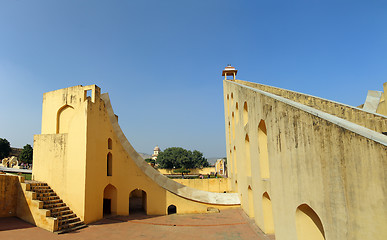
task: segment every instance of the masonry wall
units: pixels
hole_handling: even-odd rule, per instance
[[[0,217],[7,217],[16,216],[17,202],[16,200],[18,195],[17,189],[18,181],[19,183],[18,176],[7,175],[5,174],[0,174]]]
[[[231,191],[229,178],[214,178],[210,179],[173,179],[173,180],[186,186],[205,191],[214,192],[220,193],[229,192]]]
[[[42,116],[42,134],[34,136],[34,148],[33,159],[34,163],[32,179],[48,183],[50,186],[60,197],[82,220],[85,216],[84,209],[85,203],[84,199],[85,193],[85,185],[86,131],[86,113],[87,99],[84,91],[90,87],[75,86],[70,88],[58,90],[44,94]]]
[[[313,114],[287,103],[285,98],[280,99],[272,97],[237,84],[231,81],[224,81],[224,89],[226,136],[228,159],[228,169],[232,184],[232,189],[240,194],[243,209],[265,233],[275,234],[277,240],[314,239],[387,239],[387,231],[383,224],[387,222],[387,207],[385,203],[386,189],[387,137],[375,132],[378,139],[385,139],[383,144],[337,125],[322,117],[323,113]],[[321,222],[322,235],[303,238],[300,226],[312,226],[309,216],[313,216],[312,211]],[[386,119],[382,118],[380,126],[384,126]],[[370,125],[363,119],[365,125]]]

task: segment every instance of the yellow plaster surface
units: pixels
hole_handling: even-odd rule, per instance
[[[277,240],[295,240],[304,235],[297,230],[297,225],[307,227],[311,218],[302,212],[296,213],[297,208],[304,204],[310,207],[321,221],[325,239],[376,239],[380,240],[387,239],[387,229],[384,225],[387,221],[387,207],[385,201],[387,194],[386,178],[387,156],[387,137],[380,133],[387,129],[387,118],[379,114],[375,114],[342,104],[311,96],[286,90],[239,80],[224,82],[224,96],[227,156],[230,164],[228,169],[232,190],[239,193],[244,211],[253,217],[259,227],[268,233],[273,232]],[[311,231],[311,236],[304,239],[321,239],[308,227],[305,232]],[[267,136],[265,137],[259,126],[262,120],[265,124]],[[242,111],[243,102],[247,103],[247,113]],[[251,177],[244,173],[251,166]],[[249,121],[236,121],[240,117]],[[267,159],[267,164],[262,164],[263,159]],[[246,134],[249,139],[247,148]],[[248,155],[245,150],[251,151]],[[267,151],[263,148],[267,145]]]
[[[108,94],[100,95],[100,90],[96,85],[86,86],[77,86],[44,94],[42,117],[42,134],[34,136],[34,158],[33,179],[46,182],[86,224],[103,218],[103,204],[105,199],[111,202],[111,214],[129,215],[130,192],[140,190],[145,191],[143,202],[147,215],[162,215],[167,214],[167,207],[172,204],[177,207],[177,213],[190,213],[207,212],[207,207],[223,208],[239,206],[240,202],[237,194],[231,193],[208,192],[188,187],[167,178],[146,163],[127,140],[118,124],[118,119],[113,111]],[[91,91],[91,96],[87,97],[87,90]],[[108,165],[111,170],[108,174]]]
[[[17,199],[17,193],[18,195],[17,187],[18,181],[19,181],[17,176],[8,175],[4,174],[0,174],[0,217],[5,217],[16,216],[16,212],[17,202],[14,200]]]
[[[228,178],[211,178],[209,179],[173,179],[174,181],[189,187],[197,189],[204,191],[222,193],[226,192],[230,192],[230,183]]]

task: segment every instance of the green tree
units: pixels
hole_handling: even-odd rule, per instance
[[[19,157],[21,162],[26,163],[32,163],[33,155],[33,147],[32,149],[31,145],[28,144],[24,146]]]
[[[6,139],[0,138],[0,160],[4,158],[9,156],[9,154],[11,151],[11,149],[9,141]]]
[[[159,164],[160,168],[175,169],[181,169],[200,168],[205,167],[209,165],[207,159],[203,157],[202,153],[196,150],[192,152],[188,150],[184,149],[180,147],[173,147],[163,150],[165,151],[160,152],[157,159],[157,163]]]

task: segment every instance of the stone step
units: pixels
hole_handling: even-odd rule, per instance
[[[34,189],[33,191],[37,193],[53,193],[55,192],[51,189]]]
[[[65,206],[60,206],[62,207],[51,208],[50,210],[52,215],[54,212],[54,214],[65,210],[69,210],[69,207]]]
[[[71,218],[76,217],[76,214],[72,213],[64,215],[62,215],[57,217],[59,221],[60,220],[63,220]]]
[[[37,185],[39,186],[30,186],[30,189],[34,190],[47,189],[52,189],[48,186],[41,186]]]
[[[27,184],[30,184],[30,186],[48,186],[48,184],[46,183],[40,182],[36,182],[26,181]]]
[[[54,195],[53,196],[41,197],[37,197],[37,199],[44,202],[48,201],[61,200],[59,197],[60,196]]]
[[[80,221],[79,217],[75,217],[71,218],[65,219],[58,221],[58,226],[60,226],[76,222],[80,222]]]
[[[44,204],[44,207],[48,205],[55,204],[63,203],[63,202],[62,200],[58,198],[59,199],[51,199],[43,200]]]
[[[58,231],[66,229],[70,229],[78,226],[84,224],[83,222],[79,221],[78,222],[74,222],[59,226],[58,227]]]
[[[69,210],[58,211],[60,212],[55,212],[51,213],[51,217],[55,217],[58,218],[58,217],[70,214],[74,213],[73,212],[72,210],[68,209]]]
[[[38,193],[36,194],[37,198],[44,197],[56,196],[56,193],[52,192],[48,193]]]
[[[45,205],[44,203],[43,208],[45,209],[52,209],[61,207],[65,207],[67,205],[64,203],[52,203],[54,204],[49,204]]]
[[[83,223],[79,225],[72,228],[69,228],[57,231],[54,233],[61,234],[71,232],[77,230],[84,228],[85,228],[88,226],[86,225],[82,222]]]

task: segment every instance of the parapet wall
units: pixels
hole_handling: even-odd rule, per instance
[[[336,103],[311,97],[309,105],[321,105],[331,112],[337,112],[345,117],[341,118],[311,107],[289,99],[260,89],[261,85],[239,81],[224,81],[225,118],[228,166],[232,189],[240,194],[243,209],[266,234],[274,234],[277,240],[322,239],[330,240],[343,239],[375,239],[382,240],[387,238],[387,229],[383,226],[387,221],[387,208],[385,202],[386,194],[387,136],[354,123],[348,119],[359,121],[369,127],[378,120],[381,127],[384,117],[376,114],[370,114],[354,108],[338,105],[339,110],[333,109]],[[285,90],[277,90],[283,94],[296,98],[297,94],[293,95]],[[304,238],[307,231],[314,232],[315,235]],[[300,94],[298,98],[306,100],[306,96]],[[371,118],[368,123],[365,115]],[[276,88],[266,87],[272,91]]]
[[[240,80],[236,80],[235,82],[243,84],[247,86],[255,88],[263,91],[277,95],[285,98],[305,105],[341,118],[380,133],[383,132],[387,132],[387,117],[382,115],[369,112],[361,109],[336,102],[313,96],[289,90],[274,87]]]
[[[229,178],[213,178],[211,179],[173,179],[174,181],[189,187],[200,190],[204,191],[220,193],[224,193],[229,192],[231,191]]]

